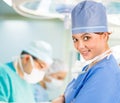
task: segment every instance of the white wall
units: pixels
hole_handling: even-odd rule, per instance
[[[53,20],[4,20],[0,21],[0,62],[2,62],[3,63],[11,60],[11,57],[18,55],[21,51],[21,50],[27,46],[30,41],[35,40],[44,40],[50,43],[53,47],[53,57],[62,59],[62,60],[66,61],[68,57],[68,51],[69,47],[70,46],[66,47],[67,46],[66,42],[69,45],[70,40],[69,40],[70,35],[69,30],[67,32],[64,28],[63,21],[62,21],[55,19]]]

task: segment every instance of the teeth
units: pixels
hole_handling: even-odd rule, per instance
[[[88,52],[83,52],[83,54],[86,54]]]

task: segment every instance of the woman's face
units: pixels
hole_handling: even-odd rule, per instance
[[[108,33],[101,34],[89,33],[83,33],[81,34],[76,34],[72,36],[74,45],[78,52],[80,52],[80,53],[83,57],[85,60],[89,60],[92,59],[97,56],[104,52],[108,49],[107,41],[108,39]]]

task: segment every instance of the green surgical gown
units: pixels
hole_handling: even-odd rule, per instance
[[[32,86],[25,81],[26,80],[21,79],[19,75],[17,74],[12,62],[10,63],[8,63],[4,65],[2,64],[0,64],[0,102],[5,103],[3,102],[8,103],[34,103],[34,99],[33,95]]]

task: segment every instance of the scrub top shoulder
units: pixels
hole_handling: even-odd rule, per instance
[[[108,58],[106,58],[102,60],[95,65],[87,72],[78,76],[78,78],[73,80],[72,81],[67,87],[65,91],[65,103],[120,103],[120,92],[117,91],[120,91],[120,71],[119,67],[116,62],[113,56],[112,55]]]
[[[18,74],[17,74],[12,62],[11,63],[3,64],[5,65],[1,64],[0,65],[0,100],[2,103],[6,102],[4,103],[34,103],[34,99],[32,90],[32,86],[29,84],[24,80],[20,78]]]

